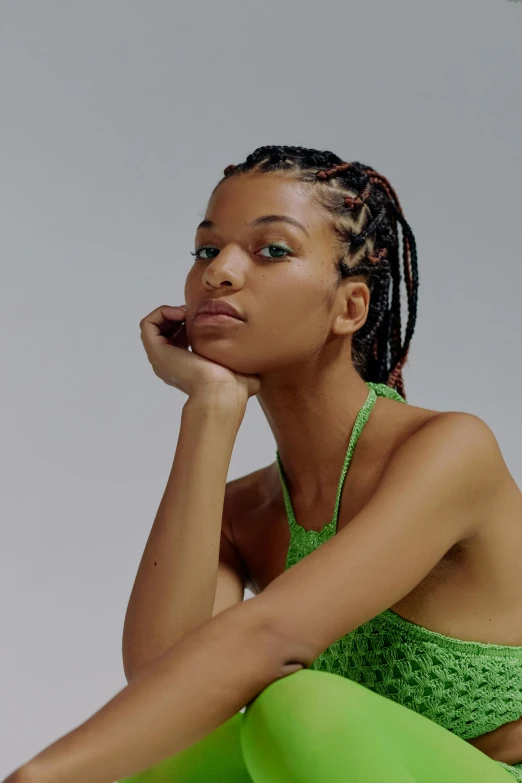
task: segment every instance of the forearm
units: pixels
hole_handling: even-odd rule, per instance
[[[283,657],[255,599],[233,606],[196,628],[145,670],[88,720],[37,755],[21,768],[19,779],[40,783],[112,783],[147,769],[197,742],[230,718],[272,682],[284,675]]]
[[[127,677],[150,663],[200,623],[211,617],[216,590],[220,540],[226,483],[233,448],[243,414],[238,407],[189,399],[183,409],[177,447],[170,475],[140,563],[126,612],[122,646],[124,667]]]

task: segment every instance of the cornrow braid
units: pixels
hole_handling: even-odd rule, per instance
[[[354,365],[364,380],[387,384],[406,398],[402,368],[406,364],[417,315],[418,277],[416,242],[412,231],[406,220],[396,192],[386,178],[371,167],[359,162],[346,162],[332,152],[292,146],[266,146],[258,148],[239,164],[231,164],[224,169],[224,179],[246,172],[263,173],[276,172],[312,186],[312,193],[322,207],[327,209],[334,219],[333,228],[343,252],[336,262],[339,283],[350,276],[365,275],[370,292],[369,310],[365,324],[352,336],[352,353]],[[401,269],[398,238],[398,224],[402,229],[403,243],[402,254],[408,306],[408,318],[403,344],[401,336],[401,308],[400,297]],[[389,305],[390,281],[393,296]]]

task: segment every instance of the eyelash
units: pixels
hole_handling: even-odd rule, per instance
[[[261,248],[262,250],[266,247],[270,247],[282,250],[291,254],[292,250],[284,245],[277,243],[269,243]],[[195,251],[191,251],[191,255],[195,257],[197,261],[198,260],[212,260],[210,259],[202,259],[198,258],[198,254],[201,250],[206,249],[210,249],[214,246],[206,246],[202,245],[197,247],[196,247]],[[285,260],[287,256],[282,256],[273,258],[262,257],[268,260],[276,261]]]

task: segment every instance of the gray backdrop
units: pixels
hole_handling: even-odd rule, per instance
[[[522,4],[505,0],[396,0],[297,2],[122,0],[1,0],[0,5],[1,276],[2,402],[0,757],[0,778],[84,721],[126,685],[121,656],[123,621],[134,578],[172,463],[185,395],[161,382],[152,372],[139,337],[139,320],[159,304],[181,304],[195,232],[211,190],[229,163],[238,163],[259,145],[284,144],[330,149],[346,160],[362,160],[386,175],[396,190],[418,243],[420,282],[418,321],[404,375],[409,402],[432,409],[468,411],[483,418],[494,431],[514,479],[522,486],[521,426],[521,162]],[[231,461],[229,480],[274,461],[276,444],[255,397],[250,401]]]

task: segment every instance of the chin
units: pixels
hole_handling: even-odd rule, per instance
[[[259,362],[254,362],[250,356],[240,356],[238,350],[226,345],[224,342],[216,342],[204,341],[205,345],[191,346],[193,352],[200,356],[227,368],[234,372],[244,374],[256,374],[260,372],[259,367]]]

